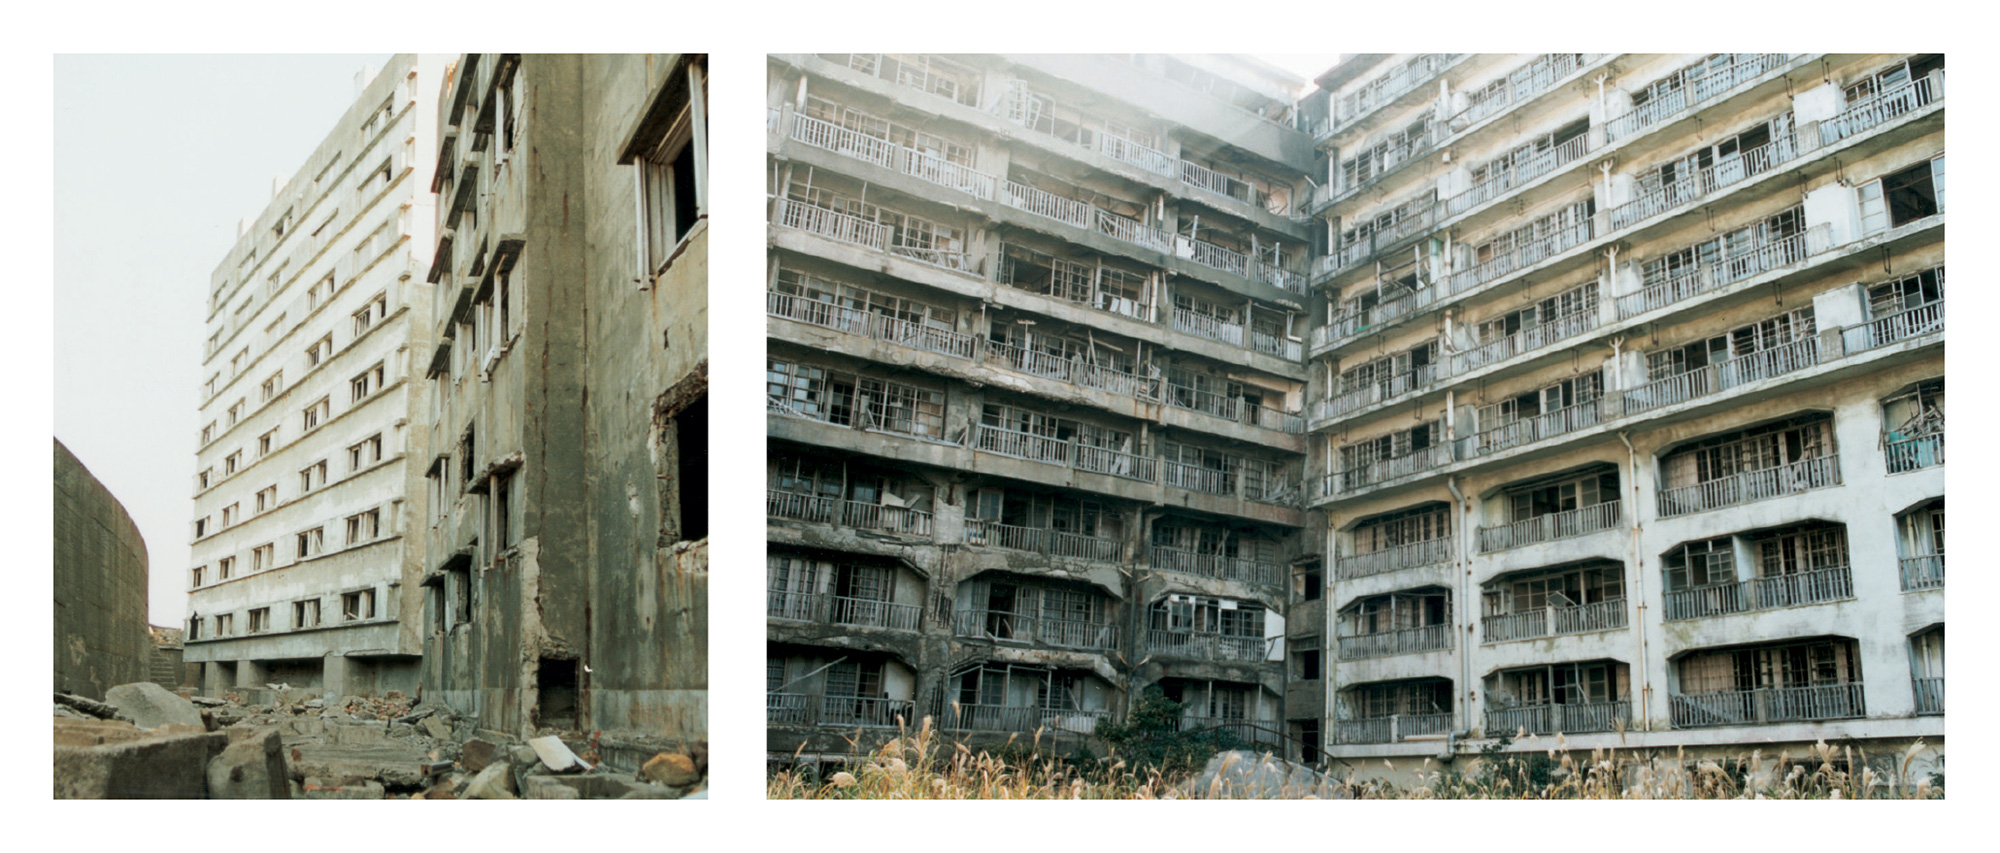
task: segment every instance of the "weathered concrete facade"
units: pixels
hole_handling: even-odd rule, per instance
[[[148,592],[148,555],[142,536],[121,504],[58,439],[54,442],[53,689],[100,699],[110,687],[146,679],[154,650],[147,622]]]
[[[1739,757],[1854,739],[1883,761],[1918,737],[1930,744],[1917,769],[1943,769],[1944,69],[1939,55],[1365,55],[1345,58],[1302,105],[1324,162],[1311,208],[1323,247],[1312,268],[1316,320],[1309,353],[1309,447],[1326,553],[1324,729],[1329,752],[1358,766],[1470,752],[1504,734],[1564,732],[1571,748],[1654,748]]]
[[[436,194],[437,242],[426,277],[437,345],[427,355],[431,405],[420,421],[430,443],[428,550],[423,578],[426,688],[494,730],[525,735],[544,729],[625,731],[693,737],[706,733],[706,356],[705,57],[684,55],[587,56],[483,54],[459,56],[439,97]]]
[[[426,516],[422,473],[429,437],[408,425],[422,398],[419,377],[430,348],[431,308],[421,289],[420,272],[433,225],[428,193],[435,128],[431,106],[443,71],[443,58],[404,55],[359,87],[356,101],[297,174],[275,187],[270,207],[242,226],[239,241],[212,276],[201,413],[185,660],[201,667],[201,688],[210,692],[283,683],[336,695],[415,689],[418,670],[417,586],[423,551],[418,522]]]
[[[957,738],[995,742],[1017,734],[1081,740],[1153,684],[1187,703],[1188,728],[1228,727],[1249,739],[1282,742],[1287,587],[1302,527],[1306,222],[1291,209],[1306,192],[1310,139],[1289,124],[1297,79],[1252,61],[1210,57],[772,55],[769,67],[767,719],[771,754],[844,753],[927,716]]]

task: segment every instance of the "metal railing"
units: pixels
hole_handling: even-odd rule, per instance
[[[1085,734],[1094,733],[1098,721],[1114,719],[1111,712],[1103,710],[1054,709],[991,705],[973,705],[952,703],[944,709],[943,727],[955,731],[1010,733],[1030,733],[1045,729]]]
[[[886,252],[890,229],[883,224],[819,206],[786,198],[776,199],[779,222],[784,226],[842,242]]]
[[[1438,297],[1439,288],[1428,282],[1422,282],[1418,287],[1398,294],[1373,306],[1343,312],[1327,324],[1317,327],[1314,331],[1314,348],[1336,345],[1370,332],[1418,311],[1434,302]]]
[[[1242,637],[1151,629],[1148,633],[1148,652],[1211,661],[1262,662],[1266,657],[1267,640],[1260,637]]]
[[[1037,618],[1031,615],[981,609],[963,609],[955,613],[955,636],[967,638],[1014,642],[1088,651],[1114,651],[1117,647],[1117,625],[1094,622]]]
[[[1197,576],[1234,580],[1268,586],[1280,586],[1284,580],[1283,566],[1250,558],[1228,556],[1223,554],[1202,552],[1149,543],[1147,547],[1148,566],[1156,570],[1168,571]]]
[[[1630,726],[1630,706],[1628,701],[1616,701],[1531,705],[1489,709],[1485,710],[1484,733],[1489,737],[1512,735],[1524,730],[1529,734],[1547,735],[1560,733],[1569,734],[1618,731]]]
[[[877,697],[822,696],[800,693],[767,693],[767,723],[777,725],[893,728],[914,723],[914,703],[910,701]]]
[[[1373,110],[1433,80],[1446,69],[1464,56],[1460,54],[1427,54],[1413,59],[1393,69],[1387,74],[1344,96],[1335,104],[1334,111],[1323,131],[1316,135],[1325,136],[1352,123]]]
[[[1180,181],[1194,188],[1248,204],[1255,204],[1255,188],[1247,182],[1222,174],[1202,165],[1184,159],[1179,161],[1178,177]]]
[[[767,291],[767,314],[852,334],[963,358],[973,358],[980,348],[980,339],[972,335],[797,295]]]
[[[1097,135],[1098,151],[1109,158],[1137,166],[1146,171],[1165,176],[1175,176],[1177,158],[1148,146],[1106,133],[1101,133]]]
[[[1448,361],[1421,366],[1387,377],[1358,384],[1320,402],[1315,413],[1316,418],[1324,419],[1342,416],[1425,389],[1451,374]]]
[[[1815,366],[1819,361],[1818,337],[1808,337],[1775,347],[1642,384],[1622,394],[1624,413],[1628,415],[1683,402],[1735,387]]]
[[[1531,638],[1611,630],[1625,627],[1627,619],[1626,601],[1622,597],[1599,602],[1563,607],[1549,607],[1483,617],[1481,634],[1484,644]]]
[[[1916,677],[1912,679],[1916,713],[1920,715],[1941,715],[1945,713],[1945,679],[1942,675],[1934,677]]]
[[[1572,138],[1523,160],[1513,163],[1505,170],[1488,177],[1446,200],[1447,215],[1455,216],[1500,198],[1513,189],[1527,184],[1585,156],[1589,150],[1589,137],[1587,133]]]
[[[1830,247],[1830,225],[1822,224],[1810,227],[1807,231],[1757,245],[1745,253],[1713,263],[1681,269],[1618,299],[1619,318],[1626,319],[1672,304],[1683,301],[1753,275],[1797,263]]]
[[[844,500],[836,498],[803,494],[767,488],[767,516],[877,530],[916,536],[930,536],[932,528],[932,513],[906,508]]]
[[[1670,694],[1672,726],[1684,728],[1852,718],[1866,716],[1862,682],[1840,684],[1794,687],[1772,687],[1687,694],[1677,692]]]
[[[1009,180],[1003,183],[999,201],[1003,204],[1080,228],[1092,228],[1092,215],[1095,209],[1087,203],[1062,197],[1055,194],[1014,181]]]
[[[1450,730],[1452,719],[1451,712],[1424,714],[1406,714],[1369,718],[1336,720],[1333,735],[1334,742],[1340,744],[1394,743],[1410,736],[1443,734]]]
[[[1609,121],[1607,125],[1607,140],[1614,141],[1630,136],[1721,95],[1741,84],[1786,64],[1792,57],[1787,54],[1762,54],[1733,62],[1729,67],[1720,71],[1694,76],[1688,68],[1671,75],[1680,79],[1680,84],[1651,101]]]
[[[1941,553],[1900,558],[1901,590],[1911,591],[1942,588],[1945,584],[1945,555]]]
[[[1664,621],[1676,621],[1850,599],[1854,597],[1851,568],[1842,566],[1790,574],[1763,577],[1666,592]]]
[[[1552,345],[1596,328],[1601,320],[1593,299],[1584,309],[1569,315],[1553,318],[1543,323],[1476,346],[1453,355],[1453,371],[1462,374]]]
[[[1466,438],[1462,454],[1466,456],[1490,453],[1521,446],[1556,436],[1595,426],[1611,418],[1613,413],[1605,409],[1606,397],[1600,397],[1552,411],[1520,418],[1491,426],[1483,426],[1479,432]]]
[[[1435,223],[1441,206],[1432,203],[1420,212],[1407,216],[1384,228],[1370,232],[1364,237],[1359,237],[1335,251],[1319,258],[1314,262],[1313,271],[1315,275],[1326,275],[1343,271],[1400,245],[1411,238],[1428,232]]]
[[[1933,84],[1933,77],[1927,76],[1906,81],[1900,85],[1883,90],[1849,106],[1835,117],[1821,122],[1819,129],[1821,145],[1830,145],[1849,136],[1855,135],[1926,106],[1942,97],[1942,86]],[[1935,73],[1938,83],[1942,82],[1944,72],[1940,70]]]
[[[978,450],[1145,482],[1157,482],[1157,459],[1082,443],[1074,437],[1068,439],[982,424],[975,429],[974,447]]]
[[[1161,401],[1172,407],[1207,414],[1230,421],[1291,433],[1303,432],[1304,418],[1300,415],[1248,403],[1241,399],[1187,386],[1167,383]]]
[[[1173,323],[1176,330],[1199,337],[1231,344],[1240,347],[1244,346],[1244,329],[1242,325],[1184,308],[1176,308],[1173,312]]]
[[[1379,182],[1404,164],[1415,160],[1429,153],[1445,133],[1442,123],[1432,123],[1418,135],[1406,137],[1393,145],[1382,149],[1373,157],[1365,174],[1357,173],[1349,182],[1346,178],[1347,166],[1354,161],[1354,157],[1341,164],[1343,182],[1337,190],[1329,191],[1329,201],[1337,201],[1350,197]],[[1373,151],[1375,146],[1370,145],[1361,150]]]
[[[1543,542],[1577,537],[1619,526],[1621,519],[1621,501],[1615,500],[1538,516],[1498,526],[1478,529],[1478,547],[1483,554]]]
[[[822,622],[825,614],[825,596],[821,594],[773,589],[767,591],[767,617],[790,621],[811,622]]]
[[[998,547],[1044,554],[1057,557],[1074,558],[1116,563],[1121,561],[1122,542],[1114,540],[1046,528],[1009,525],[984,519],[968,519],[964,522],[967,545]]]
[[[1340,579],[1352,579],[1371,576],[1397,570],[1441,563],[1452,559],[1454,537],[1448,536],[1402,544],[1362,554],[1341,554],[1335,565],[1335,576]]]
[[[829,596],[828,601],[830,606],[828,620],[831,624],[882,628],[891,630],[914,631],[918,629],[921,611],[920,606],[877,600],[839,596]]]
[[[1767,172],[1799,155],[1798,147],[1792,136],[1783,136],[1763,145],[1723,159],[1671,182],[1658,185],[1625,203],[1609,210],[1609,229],[1616,231],[1701,198],[1754,176]]]
[[[1096,230],[1115,239],[1164,253],[1174,254],[1177,238],[1172,232],[1146,225],[1134,219],[1094,208],[1096,221]]]
[[[998,179],[967,166],[802,114],[794,114],[791,136],[797,141],[841,154],[921,179],[932,184],[968,193],[983,200],[993,200]]]
[[[1233,495],[1237,492],[1238,474],[1234,469],[1218,470],[1164,459],[1162,463],[1163,477],[1162,482],[1167,486],[1214,495]]]
[[[1053,354],[1024,348],[988,339],[983,344],[986,360],[1017,371],[1123,395],[1128,395],[1150,400],[1157,398],[1158,380],[1110,367],[1089,363],[1080,356],[1066,358]]]
[[[1838,454],[1829,454],[1771,468],[1737,473],[1692,485],[1662,490],[1659,494],[1658,509],[1660,517],[1671,517],[1732,506],[1841,484]]]
[[[1367,634],[1345,635],[1337,637],[1337,654],[1342,661],[1452,649],[1453,645],[1453,626],[1447,622],[1433,625]]]
[[[1250,257],[1245,254],[1210,243],[1189,238],[1180,238],[1185,248],[1184,257],[1195,264],[1244,277],[1249,277]]]
[[[1441,443],[1404,456],[1380,459],[1328,475],[1326,485],[1328,496],[1351,492],[1404,476],[1408,476],[1448,465],[1454,461],[1450,444]]]
[[[1852,353],[1880,347],[1920,336],[1944,331],[1945,325],[1944,300],[1939,300],[1868,321],[1864,324],[1844,329],[1842,333],[1846,351]]]

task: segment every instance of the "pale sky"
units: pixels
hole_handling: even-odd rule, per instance
[[[235,242],[238,219],[256,217],[270,200],[273,177],[292,175],[350,105],[362,66],[381,67],[389,57],[382,55],[217,56],[60,55],[55,58],[54,97],[55,186],[54,433],[126,507],[147,542],[150,567],[149,619],[155,624],[179,626],[185,612],[202,334],[210,274]]]

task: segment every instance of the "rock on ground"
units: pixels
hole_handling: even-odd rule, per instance
[[[504,763],[496,763],[490,765],[473,777],[460,796],[465,799],[516,799],[511,765]]]
[[[208,793],[211,799],[290,799],[289,781],[280,732],[274,728],[250,730],[234,730],[230,732],[234,742],[209,761],[207,769]]]
[[[211,757],[223,751],[229,742],[227,733],[196,732],[175,734],[153,733],[138,738],[94,746],[54,746],[54,797],[59,799],[202,798],[206,793],[206,770]]]
[[[174,694],[157,684],[148,681],[116,686],[106,692],[106,702],[141,728],[152,729],[171,724],[177,724],[204,727],[204,721],[193,703]]]
[[[669,753],[659,753],[645,763],[639,774],[649,781],[664,785],[683,787],[691,785],[700,779],[700,774],[693,759],[685,755]]]

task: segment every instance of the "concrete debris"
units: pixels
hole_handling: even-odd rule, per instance
[[[553,771],[560,773],[573,769],[590,770],[592,766],[579,758],[558,736],[550,735],[529,740],[528,744],[535,752],[543,764]]]
[[[304,799],[356,799],[379,800],[385,797],[386,790],[382,784],[372,781],[348,782],[341,784],[330,784],[317,778],[308,778],[304,785]]]
[[[207,770],[208,796],[213,799],[290,799],[288,772],[279,731],[273,728],[251,730],[239,737],[235,729],[229,733],[233,742],[209,762]]]
[[[499,749],[494,743],[478,738],[474,738],[465,742],[461,748],[458,763],[470,772],[479,772],[494,760]]]
[[[460,796],[466,799],[517,799],[514,788],[512,766],[504,763],[495,763],[475,775],[466,786]]]
[[[106,693],[106,702],[141,728],[152,729],[170,724],[187,725],[206,730],[200,713],[191,702],[168,691],[160,685],[150,682],[138,682],[111,687]]]
[[[210,759],[224,750],[229,741],[226,734],[202,732],[188,733],[132,732],[130,737],[91,746],[64,746],[60,727],[72,721],[58,721],[57,744],[54,748],[54,797],[58,799],[201,798],[207,795],[207,769]],[[96,736],[112,737],[100,731]]]
[[[58,692],[54,694],[54,701],[57,707],[69,709],[95,718],[108,720],[121,718],[118,710],[115,706],[80,696]]]

